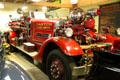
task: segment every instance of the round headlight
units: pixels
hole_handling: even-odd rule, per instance
[[[65,34],[67,37],[71,37],[73,34],[73,30],[70,28],[66,28],[65,33]]]

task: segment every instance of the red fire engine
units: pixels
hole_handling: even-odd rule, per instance
[[[92,55],[92,50],[93,48],[97,49],[110,50],[111,48],[109,49],[114,41],[114,40],[119,39],[110,35],[100,34],[99,34],[95,32],[96,30],[94,29],[95,23],[94,17],[100,14],[100,11],[97,9],[89,10],[85,12],[78,8],[77,8],[72,11],[70,16],[71,20],[52,19],[32,20],[30,22],[30,19],[26,17],[25,16],[24,20],[18,21],[13,21],[9,23],[9,25],[12,29],[6,37],[7,40],[12,46],[17,48],[33,58],[34,62],[37,63],[39,63],[38,62],[42,64],[42,68],[44,68],[44,70],[48,75],[50,79],[51,80],[72,80],[72,76],[85,75],[89,71],[92,61],[93,53]],[[100,43],[104,43],[105,44],[100,44]],[[108,42],[110,43],[105,43]],[[112,37],[112,41],[111,39]]]

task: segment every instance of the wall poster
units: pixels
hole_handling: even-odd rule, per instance
[[[108,33],[108,32],[116,36],[118,35],[116,35],[116,31],[119,27],[120,29],[120,2],[116,2],[118,3],[114,3],[100,6],[101,14],[99,18],[99,32],[102,33]]]
[[[61,3],[61,0],[47,0],[47,2],[56,3]],[[49,7],[49,11],[55,10],[60,8],[58,7]]]

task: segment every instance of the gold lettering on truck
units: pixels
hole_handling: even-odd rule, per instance
[[[39,23],[35,25],[38,25],[36,26],[40,28],[38,29],[50,29],[50,26],[52,26],[52,23]]]

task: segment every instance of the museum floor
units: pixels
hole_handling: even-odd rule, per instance
[[[21,55],[24,55],[19,53],[19,52],[15,53],[10,53],[10,55],[7,55],[7,59],[8,58],[13,61],[20,65],[27,73],[31,76],[32,80],[49,80],[48,76],[43,73],[40,69],[30,62],[23,56]],[[78,78],[80,79],[76,79],[79,80],[86,80],[83,78]]]

